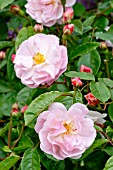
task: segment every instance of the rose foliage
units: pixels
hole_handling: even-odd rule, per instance
[[[0,91],[0,170],[91,170],[113,170],[113,0],[31,0],[0,0]]]

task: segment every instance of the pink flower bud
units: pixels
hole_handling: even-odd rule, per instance
[[[73,18],[74,14],[73,8],[72,10],[71,6],[70,8],[66,8],[66,10],[63,15],[63,23],[70,23]]]
[[[76,77],[74,78],[72,78],[71,81],[72,85],[76,87],[78,87],[82,86],[83,83],[82,82],[80,78]]]
[[[4,51],[0,51],[0,60],[4,60],[6,55],[5,56],[5,52]]]
[[[16,109],[14,108],[18,109],[19,105],[18,107],[18,103],[15,103],[12,105],[12,109]]]
[[[80,70],[80,72],[83,72],[92,73],[92,69],[84,65],[81,65]]]
[[[23,108],[22,106],[21,112],[23,115],[24,113],[28,107],[26,104]]]
[[[89,93],[88,94],[84,96],[88,102],[88,104],[92,106],[95,106],[100,102],[91,92]]]
[[[69,25],[65,25],[63,29],[63,34],[66,35],[71,35],[74,31],[74,24],[67,24]]]
[[[12,60],[13,63],[16,56],[16,54],[12,54],[11,60]]]
[[[12,108],[11,113],[13,114],[11,115],[15,117],[16,116],[18,116],[18,110],[19,112],[18,108]]]
[[[11,7],[10,5],[10,9],[11,13],[16,14],[18,14],[20,10],[20,6],[16,5],[12,5]]]
[[[100,49],[104,50],[108,48],[107,45],[107,43],[105,42],[101,42],[100,45]]]
[[[40,33],[43,32],[44,29],[42,24],[36,24],[35,23],[34,30],[36,33]]]

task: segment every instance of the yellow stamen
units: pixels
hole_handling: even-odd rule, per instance
[[[45,56],[42,54],[38,52],[39,53],[36,53],[33,57],[34,64],[40,64],[44,62],[45,62]]]
[[[66,129],[66,132],[65,132],[60,135],[64,136],[66,134],[77,134],[78,130],[71,124],[71,121],[70,123],[64,122],[63,125]]]

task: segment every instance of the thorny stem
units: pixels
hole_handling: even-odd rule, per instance
[[[20,139],[23,133],[24,128],[24,124],[23,122],[22,127],[20,134],[18,138],[15,142],[11,148],[12,150],[14,148]]]
[[[99,132],[106,137],[110,144],[113,146],[113,142],[111,140],[108,136],[107,133],[103,132],[104,131],[97,130],[97,132]]]
[[[12,113],[10,113],[10,125],[8,133],[8,147],[10,150],[11,146],[11,138],[12,126]]]

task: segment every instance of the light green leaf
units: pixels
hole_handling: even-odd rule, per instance
[[[81,160],[82,160],[95,150],[97,148],[106,143],[108,143],[108,140],[106,139],[98,139],[96,140],[95,140],[93,144],[85,151],[80,159]]]
[[[0,136],[4,135],[9,128],[10,124],[11,123],[7,123],[5,127],[4,125],[4,127],[0,129]]]
[[[53,102],[54,102],[55,99],[59,97],[61,96],[59,95],[63,94],[57,91],[50,91],[52,92],[48,92],[41,95],[33,101],[32,102],[29,106],[24,115],[25,123],[25,125],[27,125],[33,121],[43,110]]]
[[[0,0],[0,9],[3,9],[4,8],[13,2],[15,1],[13,0]]]
[[[111,88],[113,88],[113,80],[112,80],[108,78],[98,78],[99,81],[102,82],[107,86]]]
[[[31,36],[34,35],[33,27],[31,26],[27,27],[29,28],[25,27],[24,27],[20,30],[16,39],[15,45],[15,49],[17,49],[21,43],[27,39]]]
[[[9,47],[13,46],[12,42],[10,41],[0,41],[0,50],[6,47]]]
[[[91,68],[92,68],[94,76],[95,75],[96,75],[100,67],[101,61],[100,55],[99,54],[97,50],[95,50],[85,55],[83,55],[79,58],[78,65],[78,69],[79,71],[80,67],[82,64]]]
[[[95,77],[90,73],[83,72],[69,71],[70,72],[66,72],[65,75],[66,76],[71,78],[76,77],[78,77],[84,80],[95,80]]]
[[[78,57],[79,56],[89,53],[94,50],[99,46],[99,43],[95,42],[88,42],[86,43],[85,43],[81,45],[80,45],[76,48],[73,49],[70,55],[70,59],[73,60],[73,59]]]
[[[113,123],[113,103],[109,105],[108,110],[109,117]]]
[[[75,27],[74,29],[75,31],[76,32],[80,34],[84,33],[83,32],[83,28],[81,20],[77,20],[79,19],[75,20],[74,19],[73,23]]]
[[[8,157],[1,162],[0,163],[0,170],[10,170],[10,168],[21,158],[17,155],[12,155]]]
[[[40,163],[39,155],[38,154],[36,149],[29,149],[27,150],[26,150],[23,156],[21,163],[21,170],[26,170],[24,169],[29,170],[41,170]]]
[[[113,170],[113,156],[111,157],[107,160],[107,161],[105,165],[105,168],[102,170]]]
[[[91,82],[90,85],[90,89],[94,96],[98,99],[103,102],[106,102],[111,96],[109,89],[108,89],[104,83],[100,82]]]

